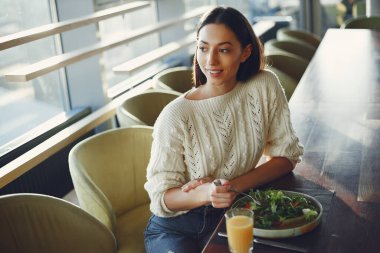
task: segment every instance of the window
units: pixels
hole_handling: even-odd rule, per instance
[[[269,0],[271,1],[263,0],[251,0],[242,2],[246,2],[246,10],[245,12],[242,10],[246,15],[252,24],[254,24],[262,20],[266,20],[268,19],[287,22],[290,22],[290,26],[294,28],[300,27],[300,0]],[[219,1],[222,2],[229,2],[227,1]]]
[[[361,16],[365,16],[366,4],[366,0],[320,0],[321,8],[321,26],[322,34],[324,34],[328,28],[338,28],[348,19]]]
[[[115,73],[114,67],[134,58],[168,43],[182,39],[194,29],[198,19],[192,19],[144,36],[108,50],[90,59],[85,59],[69,66],[44,75],[27,82],[9,82],[3,76],[14,68],[36,62],[61,53],[63,47],[67,52],[83,47],[89,46],[100,41],[105,41],[137,29],[175,18],[204,5],[228,5],[241,11],[254,23],[267,18],[292,17],[292,26],[297,27],[300,22],[300,0],[272,1],[252,0],[205,0],[159,1],[150,1],[150,6],[107,19],[85,27],[62,33],[62,43],[59,35],[52,36],[0,51],[0,155],[9,147],[8,143],[18,138],[25,138],[24,134],[34,130],[42,124],[74,108],[90,107],[95,109],[105,104],[112,97],[125,91],[121,84],[125,83],[148,70],[151,66],[124,73]],[[0,11],[0,36],[3,36],[58,21],[54,13],[59,12],[60,19],[65,20],[89,14],[93,12],[131,2],[131,0],[85,0],[81,1],[67,0],[2,0],[2,7]],[[195,49],[182,49],[155,62],[152,67],[160,66],[164,63],[183,64],[191,64],[191,56]],[[77,41],[78,34],[83,37]]]
[[[103,78],[104,84],[107,89],[111,88],[128,78],[129,78],[137,72],[129,73],[115,73],[113,70],[114,67],[123,63],[133,58],[156,48],[159,46],[159,33],[153,33],[107,51],[102,54]],[[156,14],[156,9],[153,1],[150,6],[139,10],[99,22],[98,33],[99,40],[108,40],[129,32],[130,31],[141,28],[148,25],[155,24],[157,19]]]
[[[51,73],[27,82],[9,82],[4,78],[4,74],[10,72],[14,68],[33,63],[56,54],[57,49],[54,37],[48,37],[43,39],[0,51],[0,155],[9,148],[5,144],[24,134],[28,131],[43,123],[64,111],[66,104],[63,94],[63,83],[59,71],[55,71]],[[35,0],[2,0],[0,11],[0,37],[42,25],[51,23],[51,17],[49,1]]]

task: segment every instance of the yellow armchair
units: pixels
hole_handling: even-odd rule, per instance
[[[341,28],[344,29],[363,29],[380,30],[380,16],[371,16],[369,17],[364,16],[360,17],[352,18],[348,20],[347,20],[342,24]]]
[[[284,89],[287,98],[289,101],[309,63],[302,58],[292,54],[286,53],[276,52],[274,53],[270,53],[266,54],[266,59],[267,65],[266,67],[274,72],[278,77]]]
[[[134,126],[136,127],[121,128],[105,131],[80,142],[69,153],[69,163],[70,171],[80,206],[107,226],[115,234],[119,253],[134,253],[145,252],[143,233],[151,213],[149,209],[149,198],[144,188],[144,184],[146,180],[146,170],[150,155],[153,128],[149,126]]]
[[[193,72],[191,67],[182,66],[180,67],[175,67],[164,70],[154,76],[153,80],[156,88],[162,89],[173,90],[182,93],[184,93],[193,88],[194,85],[193,80]]]
[[[20,193],[0,196],[0,252],[9,253],[46,253],[50,252],[59,253],[82,253],[86,252],[97,253],[112,253],[116,252],[116,241],[114,235],[107,227],[92,216],[77,206],[71,203],[61,199],[46,195],[36,194]]]
[[[282,41],[282,40],[289,41],[295,41],[301,43],[305,43],[311,46],[316,50],[321,42],[321,38],[318,36],[312,33],[306,31],[294,29],[286,28],[280,28],[276,33],[276,39]]]
[[[278,52],[272,52],[274,53],[270,53],[266,54],[266,61],[268,66],[276,68],[287,74],[298,82],[299,82],[307,68],[308,64],[308,62],[302,58],[295,55],[286,53]]]
[[[126,127],[134,125],[144,125],[153,126],[156,120],[163,109],[166,105],[176,98],[182,94],[175,91],[168,90],[164,90],[152,89],[139,94],[128,99],[123,102],[122,105],[117,108],[117,118],[121,127]]]
[[[273,39],[268,41],[264,44],[264,48],[266,55],[267,53],[278,52],[285,52],[293,54],[303,58],[304,59],[309,62],[312,58],[313,57],[316,50],[316,49],[311,46],[307,44],[289,40],[281,40]]]

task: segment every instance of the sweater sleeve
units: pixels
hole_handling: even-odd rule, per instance
[[[152,147],[151,152],[151,157],[147,169],[147,181],[145,184],[145,188],[149,195],[151,201],[150,208],[151,212],[160,217],[168,217],[178,215],[185,212],[174,212],[168,209],[164,201],[164,193],[169,189],[182,186],[185,182],[185,167],[183,155],[183,143],[179,121],[173,114],[173,110],[166,108],[162,111],[154,126]]]
[[[269,84],[270,91],[268,97],[269,114],[268,116],[269,126],[266,144],[264,150],[264,155],[274,157],[285,157],[293,164],[293,168],[300,161],[303,154],[303,147],[300,143],[292,126],[288,104],[284,91],[277,77],[273,73],[271,79],[274,81]]]

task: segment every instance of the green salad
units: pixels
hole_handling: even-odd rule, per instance
[[[311,201],[300,194],[293,194],[278,190],[269,189],[267,190],[252,190],[248,193],[251,196],[261,204],[260,206],[247,197],[243,197],[236,202],[233,207],[244,207],[249,208],[254,211],[254,227],[265,229],[284,228],[291,227],[297,224],[300,225],[314,219],[318,216],[318,209]]]

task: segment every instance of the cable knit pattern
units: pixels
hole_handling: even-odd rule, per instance
[[[223,160],[225,160],[223,166],[223,176],[227,178],[231,175],[233,167],[236,161],[235,160],[234,152],[232,150],[233,145],[232,140],[233,126],[232,121],[232,117],[229,111],[220,111],[218,112],[213,112],[213,114],[216,124],[218,128],[218,133],[220,134],[220,138],[222,142],[223,153],[227,155],[229,155]]]
[[[151,211],[158,216],[165,217],[175,216],[186,212],[173,212],[167,208],[164,202],[164,194],[167,189],[181,186],[190,180],[210,176],[216,178],[232,179],[243,174],[256,166],[262,155],[271,156],[279,156],[288,158],[294,165],[301,160],[303,149],[292,127],[290,120],[290,113],[284,92],[277,78],[272,72],[262,71],[246,82],[238,84],[233,90],[224,95],[202,100],[187,100],[184,95],[178,98],[165,107],[156,122],[154,127],[151,157],[147,170],[147,180],[145,187],[151,199]]]
[[[200,153],[198,141],[196,137],[196,134],[194,130],[194,126],[192,121],[188,118],[187,120],[182,123],[185,125],[187,131],[185,133],[189,134],[188,139],[191,141],[189,141],[184,144],[187,156],[186,163],[188,170],[190,174],[190,178],[200,178],[201,174],[198,168],[199,168],[200,160]]]
[[[261,112],[261,108],[259,100],[257,96],[255,98],[254,94],[248,93],[249,99],[249,107],[251,111],[252,115],[252,119],[251,124],[252,122],[252,127],[255,131],[255,136],[257,140],[255,143],[256,144],[255,149],[256,150],[261,150],[263,142],[263,131],[264,129],[262,128],[263,120]]]

